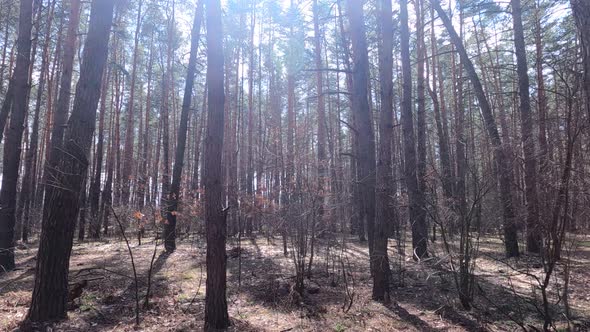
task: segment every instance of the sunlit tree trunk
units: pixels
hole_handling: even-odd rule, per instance
[[[224,66],[222,20],[221,5],[219,0],[207,0],[206,4],[207,46],[207,69],[208,101],[207,131],[205,143],[204,187],[207,250],[206,257],[207,269],[205,307],[205,330],[226,329],[230,324],[227,308],[226,289],[226,264],[227,260],[225,252],[226,234],[226,212],[223,208],[222,195],[223,177],[221,163],[223,147],[224,121]]]

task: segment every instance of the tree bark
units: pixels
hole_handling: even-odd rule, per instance
[[[368,87],[369,67],[362,1],[352,0],[347,0],[347,6],[351,29],[350,33],[353,53],[352,110],[357,116],[357,121],[356,126],[358,133],[358,176],[360,184],[360,188],[367,229],[369,249],[371,260],[371,266],[374,267],[374,245],[375,199],[375,189],[376,183],[375,172],[376,168],[375,151],[375,144],[371,113],[368,101]]]
[[[392,6],[391,0],[380,0],[380,6],[379,17],[381,37],[381,45],[379,53],[380,100],[381,104],[379,128],[380,135],[377,165],[377,192],[376,196],[377,202],[374,242],[374,258],[375,258],[373,275],[374,279],[372,296],[374,300],[390,302],[389,283],[391,274],[387,249],[388,238],[387,227],[388,222],[395,222],[395,202],[392,198],[396,196],[392,189],[393,187],[392,158],[391,154],[393,137],[393,33]]]
[[[409,204],[409,220],[412,230],[412,242],[414,255],[414,259],[421,259],[428,256],[427,249],[427,227],[425,218],[423,197],[420,192],[419,184],[417,178],[417,166],[412,106],[412,82],[410,62],[408,17],[407,0],[400,0],[401,40],[402,82],[402,104],[401,108],[404,151],[404,170],[406,187],[408,192]]]
[[[84,49],[72,114],[69,119],[63,148],[51,147],[56,151],[51,155],[59,158],[52,161],[56,168],[49,171],[51,178],[56,179],[57,185],[47,187],[48,215],[44,216],[32,300],[26,320],[33,322],[43,322],[66,317],[68,290],[69,259],[71,252],[76,219],[79,208],[79,198],[81,187],[87,172],[89,156],[95,125],[96,111],[100,95],[101,77],[103,73],[107,57],[109,36],[113,13],[114,0],[93,0],[91,7],[91,15],[88,34]]]
[[[526,221],[527,229],[526,247],[528,252],[535,253],[539,253],[541,248],[540,226],[538,220],[537,172],[536,157],[533,130],[533,121],[530,101],[528,69],[527,63],[526,48],[523,29],[521,0],[511,0],[514,34],[514,41],[517,64],[518,88],[520,107],[521,129],[521,137],[524,155],[525,187],[525,193],[527,209],[527,217]]]
[[[205,305],[205,330],[226,329],[230,324],[229,316],[227,310],[226,287],[226,268],[227,260],[225,251],[226,237],[226,211],[222,206],[223,178],[221,160],[223,148],[224,126],[224,68],[223,41],[221,4],[219,0],[207,0],[206,5],[207,43],[207,69],[208,103],[207,131],[205,145],[205,163],[204,171],[206,235],[207,243],[206,263],[207,269]]]

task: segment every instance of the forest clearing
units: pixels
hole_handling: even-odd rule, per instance
[[[589,331],[590,319],[590,0],[0,0],[0,330],[13,332],[102,331]]]
[[[246,238],[241,240],[241,274],[239,264],[237,239],[229,242],[228,249],[228,309],[233,325],[230,331],[508,331],[519,329],[513,319],[527,326],[542,325],[542,319],[534,307],[542,303],[534,289],[534,282],[526,273],[539,273],[540,263],[535,257],[523,256],[517,261],[504,259],[500,239],[487,238],[481,242],[482,253],[475,273],[480,289],[476,290],[479,299],[471,312],[463,312],[457,300],[448,261],[444,254],[419,263],[409,260],[399,263],[396,244],[390,243],[390,257],[403,266],[404,274],[395,276],[392,291],[393,303],[384,305],[371,301],[367,243],[359,243],[356,238],[346,235],[337,239],[320,241],[311,279],[307,280],[308,289],[302,297],[293,293],[294,274],[291,259],[283,256],[280,239]],[[139,278],[141,307],[139,327],[134,326],[135,312],[133,271],[125,243],[116,239],[75,244],[71,260],[70,285],[90,280],[78,299],[72,301],[67,321],[53,325],[55,331],[194,331],[203,325],[205,274],[204,244],[200,238],[186,238],[170,256],[159,249],[153,262],[154,241],[144,241],[141,246],[132,243]],[[19,270],[0,276],[0,330],[13,330],[23,318],[29,304],[34,272],[35,249],[23,249],[18,251]],[[590,270],[590,243],[588,237],[581,239],[572,255],[570,299],[571,310],[578,319],[571,322],[573,331],[587,331],[590,327]],[[152,296],[149,307],[144,307],[150,263],[152,263]],[[567,321],[556,317],[556,325],[560,330],[567,327]],[[555,317],[564,315],[556,305]],[[343,270],[347,273],[348,281],[344,281]],[[552,292],[560,290],[558,285]]]

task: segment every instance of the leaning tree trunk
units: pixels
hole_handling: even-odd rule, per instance
[[[491,107],[483,89],[481,82],[473,64],[466,51],[461,39],[455,30],[451,21],[441,6],[439,0],[431,0],[431,3],[441,19],[451,38],[451,42],[455,45],[466,72],[473,86],[474,93],[478,101],[483,116],[485,127],[487,131],[494,149],[495,162],[497,167],[497,174],[500,185],[500,192],[501,202],[503,209],[503,223],[505,248],[507,257],[514,257],[519,255],[517,229],[515,221],[515,214],[511,189],[512,175],[512,168],[506,148],[502,143]]]
[[[88,33],[84,50],[72,113],[69,119],[63,147],[61,149],[54,146],[55,153],[50,154],[56,157],[51,164],[57,167],[48,171],[50,176],[58,183],[54,186],[48,186],[46,190],[49,213],[43,217],[42,230],[35,276],[35,281],[31,304],[26,319],[32,322],[43,322],[51,320],[65,318],[67,310],[69,261],[73,240],[76,219],[79,208],[79,196],[89,163],[89,154],[95,127],[96,111],[100,95],[101,78],[107,58],[108,44],[115,0],[93,0],[91,7],[91,14]]]
[[[17,58],[11,85],[14,84],[14,89],[12,97],[10,122],[6,135],[6,140],[4,145],[2,182],[0,192],[0,271],[14,269],[15,265],[14,256],[14,232],[17,189],[22,138],[27,107],[27,97],[30,86],[28,81],[31,47],[32,13],[33,8],[32,0],[20,0],[19,31],[17,42]]]
[[[180,193],[180,185],[185,152],[192,94],[196,69],[197,55],[200,34],[203,0],[200,0],[197,6],[191,34],[191,46],[182,106],[181,113],[181,117],[178,132],[174,166],[173,167],[172,181],[168,195],[168,205],[166,213],[167,222],[164,227],[165,245],[166,252],[173,252],[176,248],[176,218]]]
[[[226,266],[227,260],[225,252],[226,236],[226,210],[222,209],[223,178],[221,160],[223,148],[224,126],[224,67],[222,21],[221,5],[219,0],[207,0],[206,6],[207,40],[207,69],[208,103],[207,131],[205,144],[204,187],[207,250],[206,257],[207,276],[206,281],[205,312],[205,330],[226,329],[230,324],[229,316],[227,310],[226,287]]]

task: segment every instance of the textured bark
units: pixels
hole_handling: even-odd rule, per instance
[[[347,7],[351,28],[350,34],[353,53],[352,110],[357,116],[357,121],[356,126],[358,133],[358,176],[360,184],[360,190],[363,203],[363,208],[367,229],[369,249],[371,260],[371,266],[374,266],[373,257],[374,241],[375,201],[375,189],[376,183],[375,172],[376,168],[374,135],[372,123],[371,113],[368,101],[368,73],[369,67],[362,1],[354,0],[347,0]]]
[[[80,0],[71,0],[70,5],[70,16],[64,49],[62,73],[56,106],[53,116],[50,145],[47,147],[47,158],[44,171],[45,192],[47,192],[47,184],[51,184],[55,180],[50,177],[49,169],[53,169],[57,166],[53,162],[59,158],[54,154],[58,153],[63,141],[63,134],[66,127],[71,97],[71,86],[76,44],[77,33],[80,15]],[[47,193],[44,199],[43,216],[47,215],[48,197]]]
[[[525,40],[524,35],[522,19],[522,10],[520,0],[511,0],[514,34],[514,40],[517,65],[519,102],[521,125],[521,137],[524,155],[525,187],[525,194],[527,209],[527,217],[526,222],[527,228],[526,247],[528,252],[539,253],[541,248],[541,240],[540,233],[541,229],[538,218],[537,173],[536,157],[533,130],[533,122],[529,90],[529,82]]]
[[[203,4],[203,0],[200,0],[197,6],[191,34],[191,45],[184,93],[181,112],[181,117],[178,131],[174,165],[168,201],[167,213],[166,217],[167,221],[164,228],[165,244],[165,248],[167,252],[171,252],[175,250],[176,246],[175,242],[176,238],[176,214],[180,197],[180,185],[184,160],[190,111],[190,105],[192,98],[192,94],[196,69],[197,56],[198,46],[200,38],[200,32]]]
[[[0,191],[0,271],[14,269],[15,265],[14,256],[14,234],[17,188],[21,150],[21,144],[27,107],[27,98],[30,87],[29,80],[28,82],[31,50],[32,12],[33,8],[32,0],[21,0],[20,4],[19,21],[19,32],[17,42],[17,59],[12,78],[14,89],[11,106],[11,115],[4,146],[3,157],[2,183]]]
[[[72,114],[69,119],[63,149],[52,147],[56,152],[51,155],[57,157],[52,164],[57,167],[49,171],[51,177],[57,180],[57,185],[47,187],[48,204],[47,209],[51,212],[44,216],[31,305],[26,320],[34,322],[42,322],[65,318],[67,308],[69,260],[71,252],[76,219],[78,214],[80,190],[87,172],[90,148],[95,127],[96,110],[100,95],[101,78],[106,62],[109,38],[115,0],[93,0],[91,7],[91,15],[88,34],[84,49]]]
[[[401,40],[402,82],[402,103],[401,108],[404,151],[404,170],[406,187],[408,192],[409,204],[409,220],[412,230],[412,239],[414,259],[420,259],[428,256],[427,249],[427,227],[425,218],[423,197],[420,193],[419,184],[417,178],[417,165],[413,119],[412,106],[412,82],[410,62],[408,17],[407,0],[400,0]]]
[[[204,171],[206,235],[207,244],[206,263],[207,269],[205,307],[205,330],[226,329],[230,324],[229,316],[227,310],[226,287],[226,268],[227,260],[225,251],[226,237],[226,212],[222,207],[223,178],[221,160],[223,148],[224,126],[224,70],[223,41],[221,4],[219,0],[206,0],[207,48],[207,71],[208,99],[207,131],[205,145]]]
[[[511,189],[512,175],[512,167],[505,147],[502,143],[491,107],[473,64],[468,55],[446,12],[442,9],[438,0],[431,0],[431,2],[446,28],[449,33],[452,42],[460,55],[461,61],[470,80],[473,86],[474,93],[478,101],[484,120],[485,127],[491,142],[494,148],[494,153],[498,176],[500,184],[500,196],[503,209],[503,223],[505,248],[507,257],[513,257],[519,255],[517,231],[515,220],[515,214]]]
[[[393,187],[392,156],[391,156],[393,136],[393,33],[392,6],[391,0],[380,0],[380,6],[379,17],[381,37],[381,45],[379,53],[380,100],[381,104],[379,128],[380,135],[377,165],[377,171],[376,216],[374,242],[374,268],[373,275],[374,279],[372,295],[373,299],[386,302],[390,301],[389,287],[390,275],[389,260],[387,252],[387,224],[395,221],[395,205]]]

